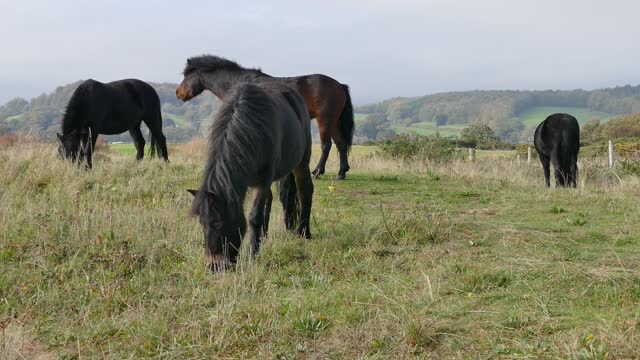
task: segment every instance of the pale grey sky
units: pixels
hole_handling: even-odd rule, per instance
[[[91,77],[102,82],[131,77],[156,82],[179,82],[186,57],[207,53],[228,57],[246,66],[258,67],[275,76],[288,76],[320,72],[351,85],[354,101],[359,104],[397,96],[416,96],[436,92],[481,89],[554,89],[593,88],[640,83],[640,29],[637,24],[640,2],[631,0],[424,0],[347,0],[209,1],[189,0],[179,1],[121,0],[99,1],[69,0],[0,0],[0,104],[15,96],[30,97],[53,90],[55,86]]]

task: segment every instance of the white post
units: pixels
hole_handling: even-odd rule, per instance
[[[520,161],[520,154],[517,154],[516,157],[518,164]]]
[[[532,154],[532,150],[530,146],[529,146],[527,150],[527,164],[530,165],[531,163]]]
[[[475,148],[470,148],[468,149],[469,153],[469,160],[473,162],[473,160],[474,162],[476,157]]]
[[[612,168],[614,164],[614,148],[613,144],[611,140],[609,140],[608,145],[608,163],[610,168]]]

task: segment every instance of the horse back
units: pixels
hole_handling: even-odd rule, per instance
[[[560,152],[564,155],[571,156],[577,156],[580,146],[580,134],[579,125],[577,119],[569,114],[558,113],[549,116],[537,127],[534,136],[534,145],[537,151],[543,155],[550,156],[553,151]]]
[[[271,121],[276,127],[274,134],[276,138],[273,150],[275,170],[275,176],[278,178],[285,175],[290,172],[292,167],[298,166],[302,162],[309,161],[311,153],[311,143],[310,120],[306,105],[303,98],[294,87],[285,84],[269,82],[259,84],[269,98],[273,108],[273,112]]]
[[[158,94],[153,87],[145,82],[137,79],[125,79],[123,80],[116,81],[105,84],[113,91],[114,96],[123,98],[124,102],[130,102],[144,111],[148,108],[152,108],[159,107],[160,103]]]
[[[314,118],[323,113],[340,113],[344,106],[346,101],[346,96],[344,86],[336,80],[324,74],[312,74],[296,77],[284,78],[287,84],[295,88],[302,97],[308,110],[310,118]]]

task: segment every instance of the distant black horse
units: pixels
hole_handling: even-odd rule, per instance
[[[156,151],[168,162],[168,154],[165,137],[162,131],[162,121],[159,97],[154,89],[148,84],[142,81],[134,79],[127,79],[104,84],[91,79],[82,82],[73,94],[67,106],[62,122],[62,134],[57,134],[59,141],[59,152],[63,158],[71,158],[74,162],[78,157],[81,161],[86,155],[88,168],[92,168],[92,155],[98,135],[103,134],[110,135],[122,133],[129,130],[134,142],[137,152],[136,159],[141,160],[144,155],[145,140],[140,129],[141,122],[144,121],[150,131],[151,153],[152,158]]]
[[[577,171],[577,159],[580,147],[580,132],[579,125],[575,117],[567,114],[557,113],[550,116],[537,127],[534,137],[534,144],[540,158],[544,171],[546,186],[550,188],[550,163],[553,163],[556,182],[556,186],[571,186],[576,187]]]
[[[209,55],[205,55],[188,59],[184,74],[184,79],[176,91],[176,96],[185,102],[198,95],[205,89],[209,90],[220,99],[225,99],[229,90],[239,83],[270,80],[283,83],[296,89],[303,98],[310,118],[316,118],[322,147],[322,153],[316,167],[313,171],[314,177],[324,174],[326,162],[332,145],[332,138],[335,143],[340,155],[340,167],[336,180],[343,180],[350,167],[348,163],[348,152],[352,144],[354,128],[354,115],[348,86],[340,83],[334,79],[322,74],[316,74],[293,77],[272,77],[258,69],[247,69],[234,62],[221,57]]]
[[[199,190],[189,190],[194,196],[192,211],[198,216],[204,231],[206,247],[205,251],[206,263],[214,271],[222,270],[235,263],[246,228],[243,204],[247,190],[251,188],[254,192],[253,203],[249,218],[251,229],[250,244],[251,252],[255,255],[258,251],[260,240],[267,233],[272,200],[271,185],[273,181],[282,178],[280,198],[285,210],[285,224],[289,230],[298,222],[296,233],[310,239],[310,213],[314,188],[309,167],[311,152],[310,120],[302,97],[293,89],[286,85],[271,83],[239,84],[228,93],[214,119],[211,129],[209,145],[209,153],[202,184]]]

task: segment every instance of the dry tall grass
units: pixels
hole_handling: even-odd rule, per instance
[[[581,180],[579,190],[544,190],[541,166],[504,158],[478,158],[476,162],[458,161],[447,163],[400,162],[375,155],[375,148],[354,147],[347,182],[332,182],[339,163],[333,152],[324,178],[316,181],[313,213],[314,239],[306,242],[285,232],[279,207],[274,205],[271,231],[257,259],[243,258],[235,271],[213,276],[203,266],[201,227],[188,213],[191,197],[184,190],[199,184],[206,151],[204,140],[173,146],[170,165],[156,159],[139,162],[110,150],[99,155],[91,172],[58,158],[54,144],[18,142],[0,151],[0,322],[20,331],[43,356],[77,358],[427,358],[517,357],[522,358],[633,358],[640,346],[638,304],[640,297],[638,230],[638,178],[607,169],[600,161],[580,160]],[[12,334],[7,343],[18,344]]]

